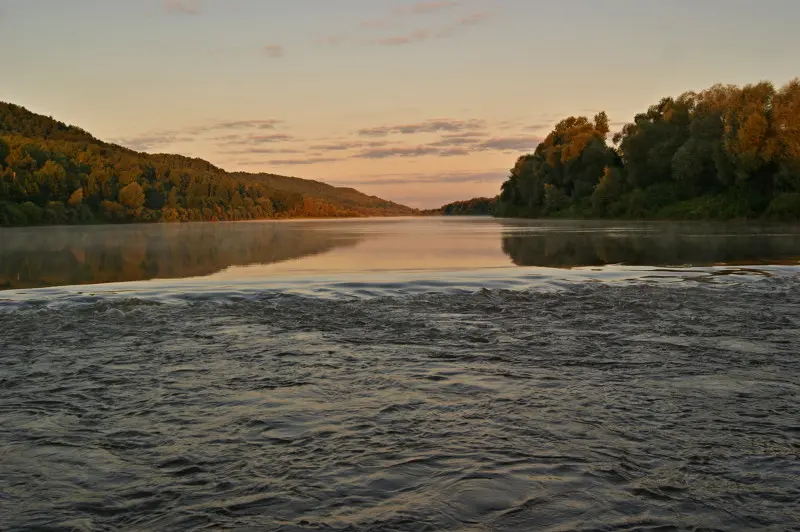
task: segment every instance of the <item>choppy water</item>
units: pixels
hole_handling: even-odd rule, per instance
[[[0,292],[0,415],[0,530],[700,530],[798,530],[800,515],[800,272],[796,266],[762,267],[631,268],[621,266],[570,270],[535,268],[392,272],[230,280],[226,276],[178,282],[147,282]]]

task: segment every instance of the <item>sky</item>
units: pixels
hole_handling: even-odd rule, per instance
[[[87,129],[96,137],[150,153],[177,153],[206,159],[226,169],[291,175],[354,188],[411,206],[425,208],[476,196],[495,196],[517,157],[532,150],[560,118],[607,111],[613,131],[661,98],[722,83],[744,84],[768,80],[780,85],[800,75],[799,0],[11,0],[0,0],[0,99]]]

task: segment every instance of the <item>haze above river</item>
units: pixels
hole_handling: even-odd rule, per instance
[[[772,224],[506,220],[461,217],[455,218],[354,219],[265,222],[20,228],[0,230],[0,290],[157,280],[125,286],[126,290],[158,290],[295,289],[300,285],[328,290],[336,280],[381,285],[426,281],[471,287],[483,280],[511,281],[523,275],[570,276],[600,272],[596,267],[614,265],[601,270],[606,274],[641,272],[642,267],[655,269],[720,266],[797,265],[800,260],[800,226]],[[519,267],[574,269],[560,272]]]

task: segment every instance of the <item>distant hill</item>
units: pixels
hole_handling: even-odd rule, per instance
[[[347,208],[358,209],[373,209],[393,211],[410,211],[411,209],[402,205],[374,196],[367,195],[355,189],[347,187],[336,187],[319,181],[264,173],[257,174],[241,173],[233,174],[242,179],[262,183],[273,189],[289,193],[301,194],[339,204]]]
[[[0,102],[0,225],[24,225],[108,222],[203,221],[241,220],[300,217],[400,216],[418,214],[416,210],[348,188],[336,187],[316,181],[269,174],[230,173],[202,159],[168,154],[147,154],[101,141],[82,129],[30,111],[14,104]]]

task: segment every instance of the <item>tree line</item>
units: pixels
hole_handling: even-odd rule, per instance
[[[466,200],[457,201],[446,204],[439,208],[422,211],[422,215],[491,215],[495,213],[496,203],[496,198],[479,197]]]
[[[0,102],[0,225],[23,225],[110,222],[155,222],[219,221],[298,217],[329,217],[408,214],[410,209],[361,194],[350,189],[339,189],[310,181],[263,174],[231,174],[203,160],[174,155],[149,155],[100,141],[83,130],[31,112],[19,106]],[[321,191],[321,198],[297,190]],[[284,188],[274,188],[273,183],[284,183]]]
[[[800,80],[796,79],[779,88],[768,82],[743,86],[717,85],[700,92],[687,92],[676,98],[667,97],[638,115],[608,142],[610,130],[608,117],[604,111],[591,118],[580,116],[567,118],[558,123],[532,154],[519,157],[497,199],[495,215],[515,217],[591,217],[693,219],[745,219],[762,218],[792,220],[800,219]]]

